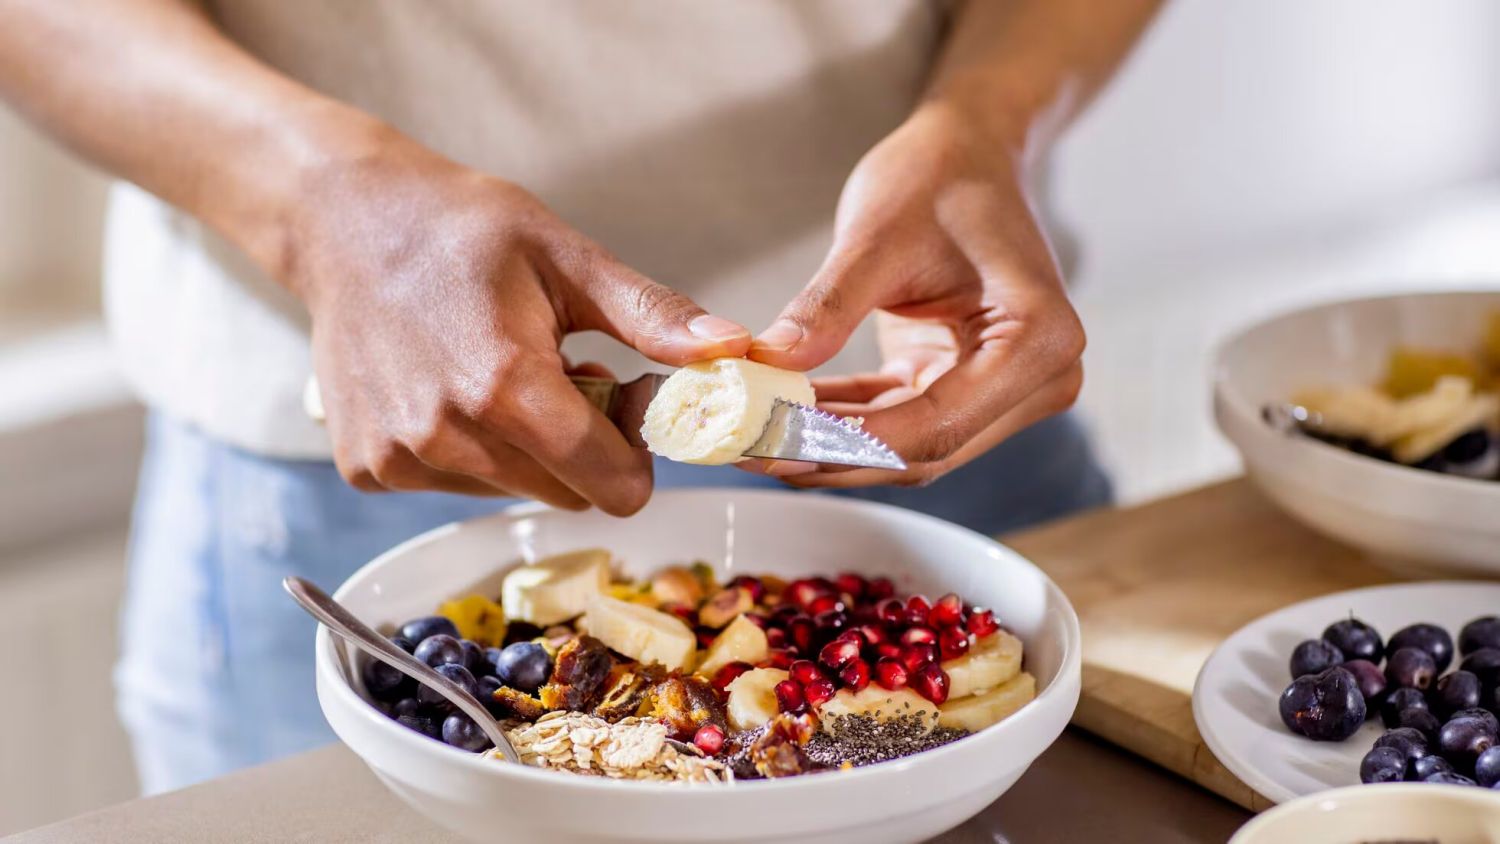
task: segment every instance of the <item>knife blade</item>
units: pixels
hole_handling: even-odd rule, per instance
[[[895,470],[905,470],[907,464],[882,441],[861,429],[855,421],[800,404],[778,400],[775,404],[765,430],[744,456]],[[632,446],[645,447],[640,433],[646,408],[667,377],[659,374],[649,374],[623,384],[604,377],[570,376],[576,387],[618,427]]]

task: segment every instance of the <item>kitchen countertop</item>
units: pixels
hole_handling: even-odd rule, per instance
[[[385,789],[351,751],[336,744],[164,795],[121,804],[4,839],[9,844],[70,844],[105,841],[114,844],[163,844],[169,842],[442,842],[459,841],[407,807]],[[1149,842],[1155,844],[1225,841],[1251,814],[1167,772],[1081,732],[1070,730],[1002,797],[974,819],[936,840],[949,844],[1052,842]],[[495,841],[506,840],[499,829]]]

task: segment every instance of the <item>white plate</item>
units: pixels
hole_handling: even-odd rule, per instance
[[[1500,613],[1500,584],[1480,581],[1438,581],[1382,586],[1341,592],[1301,602],[1259,618],[1232,634],[1211,654],[1198,675],[1193,694],[1193,714],[1206,745],[1231,773],[1264,797],[1278,803],[1328,789],[1359,784],[1358,763],[1384,729],[1378,716],[1370,719],[1358,733],[1343,742],[1315,742],[1292,734],[1279,719],[1277,700],[1290,681],[1288,665],[1291,652],[1302,639],[1317,638],[1328,625],[1351,614],[1375,628],[1385,638],[1411,623],[1428,622],[1444,626],[1455,638],[1461,626],[1476,617]]]

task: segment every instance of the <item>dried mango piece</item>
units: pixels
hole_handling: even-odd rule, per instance
[[[1489,315],[1485,331],[1482,340],[1481,356],[1485,363],[1491,371],[1491,384],[1500,376],[1500,311],[1494,311]]]
[[[1389,395],[1398,399],[1429,392],[1435,387],[1439,378],[1446,376],[1459,376],[1478,383],[1482,374],[1476,361],[1465,355],[1406,347],[1398,347],[1391,353],[1385,378],[1380,388]]]
[[[498,646],[504,639],[506,628],[504,612],[499,604],[481,595],[473,594],[439,604],[438,613],[452,621],[458,629],[461,637],[472,640],[484,647]]]

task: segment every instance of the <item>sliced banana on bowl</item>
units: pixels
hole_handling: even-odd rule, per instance
[[[1001,721],[1035,698],[1036,691],[1034,676],[1022,671],[1005,683],[989,691],[957,699],[951,699],[939,707],[938,725],[976,732]]]
[[[743,673],[728,684],[727,716],[731,726],[737,730],[751,730],[766,724],[779,713],[779,702],[775,692],[776,685],[789,678],[789,674],[785,670],[773,668],[758,668]]]
[[[1023,652],[1023,646],[1020,640],[1004,630],[999,630],[976,641],[968,653],[961,657],[943,662],[941,667],[949,678],[949,700],[962,698],[998,687],[1013,678],[1020,672]]]
[[[584,612],[591,598],[599,594],[608,586],[611,555],[607,550],[594,548],[548,557],[530,564],[519,566],[505,576],[501,587],[503,611],[507,620],[522,621],[545,627],[577,617]]]
[[[659,664],[669,670],[686,672],[692,668],[696,655],[696,638],[692,630],[677,616],[639,604],[624,601],[596,593],[587,605],[585,618],[588,633],[615,651],[643,664]]]
[[[675,461],[711,465],[743,461],[743,454],[762,437],[777,399],[813,406],[816,396],[805,373],[784,370],[741,358],[721,358],[687,365],[667,378],[647,408],[641,433],[650,451]]]
[[[736,661],[754,664],[764,661],[769,655],[769,639],[761,628],[744,615],[740,615],[720,632],[704,655],[697,669],[698,673],[711,677],[719,668]]]

